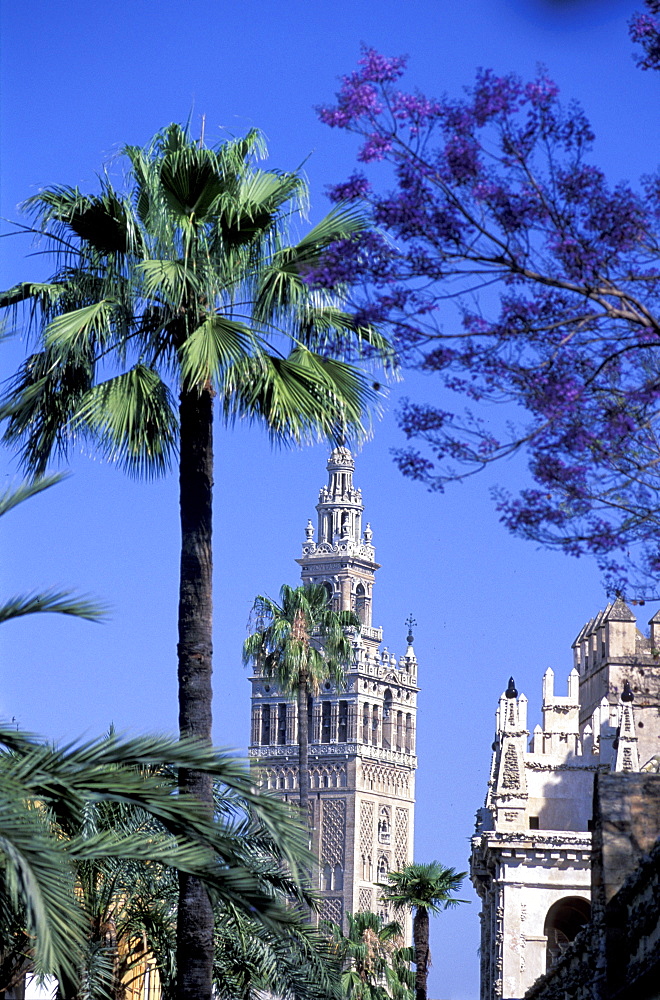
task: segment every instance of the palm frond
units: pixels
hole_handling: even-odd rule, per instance
[[[58,474],[52,474],[37,479],[25,481],[15,487],[11,487],[2,494],[0,494],[0,516],[4,515],[15,507],[31,497],[51,487],[66,478],[66,474],[60,473]]]
[[[220,382],[225,371],[233,365],[240,364],[246,356],[250,357],[258,346],[258,341],[248,326],[217,314],[208,317],[185,341],[179,353],[182,383],[187,386],[203,386],[208,382]]]
[[[83,597],[77,597],[70,591],[49,590],[26,595],[18,595],[7,600],[0,605],[0,623],[28,615],[40,613],[55,613],[68,615],[96,622],[103,620],[108,615],[108,609],[97,602]]]
[[[169,389],[155,370],[139,362],[126,372],[90,388],[77,407],[73,428],[92,432],[99,446],[110,459],[118,462],[132,475],[160,475],[168,469],[177,445],[177,422]]]

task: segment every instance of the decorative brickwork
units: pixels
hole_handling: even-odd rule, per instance
[[[359,892],[359,899],[358,908],[359,912],[373,912],[373,891],[369,888],[360,887]]]
[[[338,898],[326,898],[321,901],[320,916],[321,920],[331,921],[339,925],[342,923],[342,901]]]
[[[408,863],[408,810],[397,806],[395,814],[395,863],[397,870],[405,867]]]
[[[323,810],[322,843],[321,858],[322,864],[337,865],[344,865],[345,824],[346,816],[346,803],[344,799],[333,799],[323,801]]]
[[[362,801],[360,811],[360,851],[363,855],[371,853],[373,847],[374,831],[374,804],[370,801]]]

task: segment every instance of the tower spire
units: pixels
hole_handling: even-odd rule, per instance
[[[362,528],[363,503],[361,490],[355,487],[353,480],[355,462],[349,449],[343,445],[333,449],[327,464],[328,482],[320,489],[317,507],[317,522],[316,541],[312,522],[308,521],[302,556],[298,561],[302,568],[302,583],[324,584],[336,610],[354,610],[365,626],[370,627],[372,623],[372,592],[375,570],[379,568],[375,560],[372,531],[369,524]]]

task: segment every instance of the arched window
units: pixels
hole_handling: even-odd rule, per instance
[[[379,741],[379,723],[378,706],[374,704],[373,708],[372,719],[372,737],[371,741],[374,746],[377,746]]]
[[[270,705],[267,704],[262,706],[262,722],[261,745],[270,745]]]
[[[414,753],[414,740],[412,716],[411,713],[407,713],[405,723],[405,751],[409,753]]]
[[[384,880],[387,876],[389,870],[389,866],[388,861],[385,855],[380,855],[378,859],[377,872],[379,881]]]
[[[544,933],[547,938],[546,959],[546,970],[550,969],[569,943],[574,940],[578,933],[591,917],[591,907],[589,902],[581,897],[569,896],[559,900],[551,906],[547,913],[544,925]]]
[[[327,863],[323,865],[321,876],[321,885],[320,887],[322,891],[332,891],[332,867]]]
[[[378,837],[379,843],[386,844],[390,844],[391,838],[391,832],[390,811],[388,807],[383,806],[380,811],[378,823]]]
[[[332,584],[328,581],[323,581],[322,585],[326,592],[328,605],[332,606],[333,594],[333,588]]]
[[[403,751],[403,715],[402,711],[397,711],[396,716],[396,751]]]
[[[277,707],[277,745],[286,745],[287,725],[286,721],[287,707],[286,703],[280,703]]]
[[[344,743],[347,741],[348,723],[348,702],[342,700],[339,702],[338,717],[338,743]]]
[[[322,702],[321,733],[321,743],[330,743],[331,739],[331,702],[326,700]]]
[[[364,585],[360,583],[356,586],[355,608],[355,612],[363,624],[365,624],[366,596]]]
[[[333,872],[333,887],[334,891],[339,891],[343,890],[343,870],[340,864],[335,864]]]
[[[387,689],[384,696],[383,713],[383,731],[382,746],[386,749],[391,749],[392,741],[392,695],[391,690]]]
[[[369,742],[370,721],[369,708],[368,703],[365,702],[363,708],[362,742],[367,743]]]

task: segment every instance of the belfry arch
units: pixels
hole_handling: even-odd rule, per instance
[[[566,896],[556,901],[549,909],[546,915],[543,932],[547,939],[546,952],[546,969],[550,969],[561,954],[591,917],[591,903],[586,899],[579,896]]]

